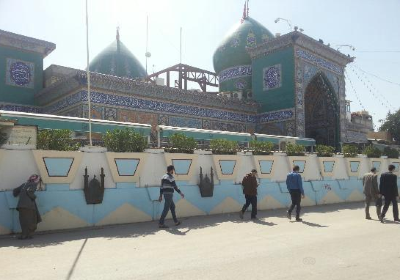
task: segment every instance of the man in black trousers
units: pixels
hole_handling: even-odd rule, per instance
[[[296,221],[301,222],[302,220],[300,217],[301,203],[301,199],[305,197],[303,188],[301,175],[299,174],[300,168],[296,164],[293,168],[293,172],[289,173],[287,176],[286,182],[287,188],[291,196],[292,203],[288,211],[287,210],[287,215],[288,219],[291,219],[291,214],[296,205]]]
[[[391,202],[393,206],[393,213],[394,221],[399,222],[399,214],[398,210],[397,199],[399,196],[397,184],[397,176],[392,172],[395,170],[395,166],[391,164],[388,168],[390,172],[382,173],[380,180],[380,194],[385,197],[385,202],[382,213],[380,217],[381,224],[385,222],[384,221],[385,215],[388,209]]]
[[[244,214],[247,209],[250,205],[251,204],[252,205],[251,218],[252,219],[257,219],[257,191],[258,185],[259,185],[256,177],[257,175],[257,170],[253,169],[250,173],[245,176],[242,181],[243,190],[243,194],[245,195],[246,202],[243,206],[242,210],[239,213],[240,218],[243,219]]]

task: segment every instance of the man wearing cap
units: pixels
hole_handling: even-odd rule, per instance
[[[369,211],[369,207],[371,202],[374,201],[376,205],[376,209],[378,218],[379,220],[381,213],[381,209],[382,203],[381,196],[379,193],[378,183],[377,178],[376,169],[374,166],[372,169],[371,167],[371,172],[367,173],[363,176],[363,192],[365,196],[365,211],[366,219],[371,220],[371,217]]]
[[[300,212],[301,208],[300,203],[301,203],[301,199],[305,197],[304,194],[304,190],[302,184],[302,179],[300,173],[299,175],[300,168],[296,164],[293,168],[293,172],[289,173],[287,176],[286,182],[287,188],[291,196],[292,203],[287,213],[287,214],[288,219],[291,219],[291,214],[295,207],[296,205],[296,221],[303,221],[300,217]]]
[[[175,205],[173,200],[173,196],[174,190],[180,194],[183,199],[184,195],[177,186],[173,174],[175,170],[173,165],[167,166],[167,173],[161,178],[161,183],[159,200],[161,203],[163,195],[165,200],[164,208],[159,221],[159,228],[169,228],[164,223],[165,218],[167,215],[169,210],[171,210],[171,214],[176,227],[182,223],[177,220],[175,209]]]
[[[244,214],[250,204],[252,205],[251,218],[252,219],[257,219],[257,191],[258,185],[259,185],[256,177],[257,173],[257,170],[253,169],[250,173],[245,176],[242,181],[243,190],[243,194],[245,195],[246,202],[243,206],[242,210],[239,213],[240,218],[243,219]]]

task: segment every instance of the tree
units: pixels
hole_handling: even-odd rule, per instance
[[[400,109],[393,113],[388,113],[386,118],[379,130],[382,131],[388,131],[391,135],[396,143],[400,143]]]

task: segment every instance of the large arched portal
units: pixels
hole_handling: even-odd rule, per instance
[[[315,139],[317,144],[327,145],[339,148],[340,137],[339,120],[339,110],[338,101],[332,87],[326,77],[322,73],[318,73],[310,82],[306,88],[304,100],[305,104],[305,131],[306,137],[313,138]]]

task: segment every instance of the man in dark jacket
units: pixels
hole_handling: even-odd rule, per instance
[[[287,214],[288,219],[291,219],[291,214],[296,205],[296,221],[303,221],[300,217],[301,203],[301,199],[305,197],[304,194],[304,190],[302,184],[302,179],[300,173],[299,175],[300,168],[296,164],[293,168],[293,172],[289,173],[287,176],[286,182],[287,188],[291,196],[292,203],[287,213]]]
[[[21,227],[22,233],[19,239],[31,239],[33,234],[35,231],[39,222],[41,222],[41,218],[35,201],[36,197],[35,193],[37,186],[41,180],[39,175],[34,174],[29,177],[28,181],[12,191],[14,196],[15,197],[19,196],[19,200],[16,208],[19,212],[19,219]]]
[[[161,202],[164,195],[165,203],[164,208],[159,221],[159,228],[169,228],[163,223],[167,215],[170,209],[175,225],[177,226],[181,224],[177,219],[175,211],[175,205],[173,200],[173,196],[174,190],[180,194],[183,199],[184,195],[177,186],[173,174],[175,170],[173,165],[167,166],[167,173],[162,177],[161,182],[159,201]]]
[[[256,177],[257,173],[257,170],[253,169],[250,173],[245,176],[242,181],[243,191],[244,196],[245,194],[246,203],[244,204],[242,209],[239,213],[240,218],[243,219],[244,214],[250,204],[252,205],[251,218],[252,219],[257,219],[257,191],[258,185],[259,185]]]
[[[397,199],[399,196],[397,184],[397,176],[392,172],[396,169],[394,165],[389,165],[389,172],[384,173],[381,175],[380,182],[380,193],[385,199],[385,204],[383,208],[382,215],[380,216],[380,220],[383,224],[384,222],[384,218],[387,211],[391,203],[393,204],[393,213],[394,221],[400,221],[399,218]]]

